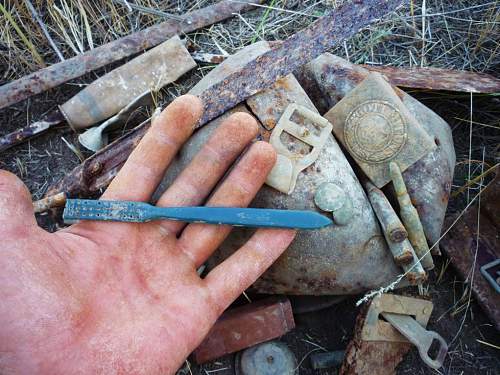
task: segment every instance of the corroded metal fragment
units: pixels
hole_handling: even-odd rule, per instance
[[[454,223],[459,213],[446,219],[447,227],[454,225],[442,240],[442,248],[461,277],[469,282],[475,297],[480,305],[492,321],[496,329],[500,332],[500,296],[480,271],[481,267],[495,260],[500,258],[500,210],[500,171],[497,167],[496,176],[482,193],[480,201],[481,207],[479,213],[477,205],[471,206],[458,222]],[[473,279],[470,278],[473,271]]]
[[[462,92],[485,93],[496,93],[500,92],[500,79],[494,77],[488,74],[468,71],[454,70],[429,67],[399,67],[376,65],[362,65],[365,69],[381,73],[386,76],[393,85],[403,87],[433,90],[442,90]]]
[[[76,95],[61,106],[60,109],[70,126],[76,130],[88,127],[108,118],[117,113],[135,99],[148,91],[154,91],[176,80],[182,75],[197,65],[178,36],[175,36],[108,73],[86,87]]]
[[[217,321],[211,329],[203,341],[193,353],[193,357],[198,364],[204,363],[220,357],[281,336],[296,327],[290,303],[286,298],[271,298],[243,306],[231,309],[226,311]]]
[[[382,187],[390,181],[388,162],[397,161],[403,171],[436,147],[433,141],[421,127],[414,117],[406,108],[387,81],[378,73],[372,73],[355,88],[342,98],[325,116],[334,126],[333,130],[336,137],[344,145],[360,167],[374,184],[378,187]]]
[[[390,162],[390,172],[393,185],[399,204],[401,218],[403,221],[408,232],[409,239],[424,269],[429,270],[434,268],[433,260],[427,243],[422,225],[417,211],[413,205],[407,191],[400,168],[395,162]]]

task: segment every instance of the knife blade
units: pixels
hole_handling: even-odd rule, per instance
[[[173,220],[189,222],[197,222],[211,224],[220,224],[236,226],[274,228],[311,229],[318,229],[329,225],[333,222],[325,216],[313,211],[226,207],[159,207],[142,202],[75,199],[67,199],[63,214],[63,218],[66,223],[70,223],[80,220],[132,222],[146,222],[154,220]]]

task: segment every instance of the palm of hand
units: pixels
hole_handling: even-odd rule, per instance
[[[196,270],[218,246],[231,230],[226,226],[191,224],[184,228],[181,223],[164,221],[144,224],[82,222],[51,235],[35,225],[29,192],[15,176],[0,171],[0,236],[3,245],[0,254],[0,302],[0,372],[31,373],[173,373],[187,356],[201,341],[222,311],[276,259],[293,239],[294,232],[286,230],[258,230],[245,246],[201,280]],[[172,158],[189,135],[201,112],[201,103],[194,97],[181,97],[176,100],[155,120],[151,128],[103,196],[107,199],[148,200]],[[158,204],[165,206],[202,204],[227,169],[256,134],[257,126],[249,116],[237,114],[226,120],[189,166],[159,200]],[[264,181],[274,162],[274,151],[265,143],[255,143],[246,153],[208,201],[208,205],[247,206]]]

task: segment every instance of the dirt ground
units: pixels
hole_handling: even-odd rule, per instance
[[[437,371],[431,370],[422,363],[416,350],[412,350],[398,368],[398,374],[500,374],[499,334],[473,299],[469,309],[459,309],[466,286],[444,257],[439,259],[426,288],[435,306],[428,327],[442,335],[450,345],[444,368]],[[500,96],[461,93],[409,91],[418,99],[435,111],[449,123],[452,129],[457,156],[453,192],[464,185],[467,181],[498,162],[500,103]],[[442,13],[486,4],[484,8],[452,13],[447,20],[446,15],[428,19],[433,40],[442,40],[426,56],[415,57],[426,65],[487,72],[499,76],[498,31],[494,29],[476,51],[482,31],[490,27],[489,21],[498,24],[498,2],[458,1],[427,1],[427,12]],[[77,135],[64,124],[56,129],[25,144],[0,154],[0,167],[16,174],[26,183],[35,199],[41,198],[48,188],[91,154],[78,145]],[[320,311],[295,316],[297,328],[282,338],[294,352],[299,363],[299,374],[334,374],[335,370],[315,371],[310,368],[308,355],[318,351],[344,349],[351,338],[355,319],[358,311],[354,304],[360,296],[352,296],[338,304]],[[259,36],[270,40],[283,38],[315,19],[276,11],[270,11],[262,28],[262,20],[267,9],[260,9],[249,14],[245,23],[239,18],[215,26],[209,30],[187,36],[206,52],[217,52],[218,47],[230,53],[254,40],[249,26],[260,31]],[[332,51],[357,63],[375,62],[397,65],[410,65],[413,53],[423,47],[417,41],[399,40],[402,35],[411,35],[413,29],[402,31],[400,19],[381,23],[378,27],[361,33],[338,50]],[[42,94],[0,110],[1,135],[37,120],[76,93],[84,86],[113,68],[109,66]],[[0,85],[27,73],[33,66],[15,61],[17,50],[11,49],[3,32],[0,36],[0,55],[5,61],[0,67]],[[200,367],[191,364],[191,369],[184,368],[178,373],[199,375],[216,374],[232,374],[233,358],[229,356],[214,363]],[[200,67],[164,91],[163,102],[184,92],[211,68],[207,64]],[[275,7],[304,11],[320,15],[329,6],[323,2],[272,1]],[[450,199],[449,214],[462,211],[466,204],[464,193]],[[58,224],[50,216],[38,216],[39,224],[51,231],[57,230]],[[471,194],[476,194],[482,186],[476,184],[471,187]],[[188,6],[178,2],[178,12]],[[422,2],[417,2],[416,15],[421,9]],[[485,20],[484,24],[473,23],[475,19]],[[410,14],[406,7],[399,14]],[[48,61],[55,58],[47,51]],[[72,151],[68,144],[74,146],[79,152]],[[414,294],[414,289],[403,293]],[[404,21],[411,24],[415,18]],[[491,343],[495,348],[480,342]],[[205,7],[206,1],[199,4]]]

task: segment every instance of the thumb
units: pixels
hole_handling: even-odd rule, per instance
[[[16,175],[0,169],[0,234],[14,230],[19,234],[23,233],[23,229],[28,229],[37,225],[35,219],[31,196],[30,192],[21,180]]]

